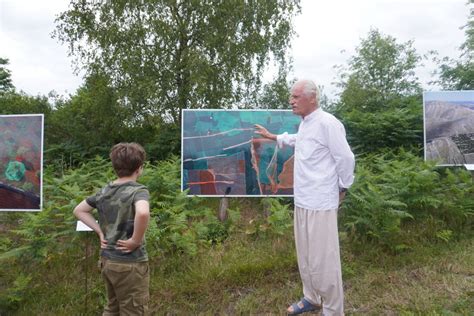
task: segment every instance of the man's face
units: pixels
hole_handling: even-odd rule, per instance
[[[289,102],[292,107],[292,110],[294,114],[304,117],[312,112],[316,109],[316,102],[308,95],[303,93],[303,86],[298,84],[297,84],[292,88],[290,97]]]

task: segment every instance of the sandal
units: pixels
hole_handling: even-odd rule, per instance
[[[288,312],[288,315],[298,315],[307,312],[313,311],[317,311],[321,310],[321,305],[314,305],[307,300],[303,297],[300,301],[300,302],[292,304],[291,307],[293,308],[293,312]]]

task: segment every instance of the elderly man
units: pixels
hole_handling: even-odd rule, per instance
[[[298,264],[303,286],[304,297],[297,303],[291,305],[288,309],[288,314],[295,315],[310,311],[323,310],[324,315],[343,315],[343,291],[337,222],[337,210],[344,197],[347,189],[353,184],[355,159],[346,139],[344,125],[332,115],[319,108],[318,90],[313,81],[301,80],[294,84],[291,90],[290,102],[294,114],[303,117],[296,135],[286,133],[279,135],[272,134],[260,125],[255,125],[256,133],[268,139],[275,140],[280,147],[286,145],[295,146],[294,179],[294,230]]]

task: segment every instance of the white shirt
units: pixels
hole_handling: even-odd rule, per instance
[[[347,142],[344,127],[340,121],[332,115],[319,108],[302,119],[297,134],[291,134],[285,133],[277,136],[277,141],[280,148],[285,145],[295,146],[294,175],[294,201],[296,206],[312,210],[330,210],[337,209],[339,204],[339,188],[349,188],[354,180],[354,171],[355,161],[354,156]]]

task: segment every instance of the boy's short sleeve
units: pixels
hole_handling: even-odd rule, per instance
[[[141,189],[136,192],[134,199],[134,203],[141,200],[149,201],[149,193],[147,189]]]
[[[96,195],[92,195],[94,196],[89,196],[91,197],[86,198],[86,203],[90,205],[91,207],[96,208],[97,206],[97,204]]]

